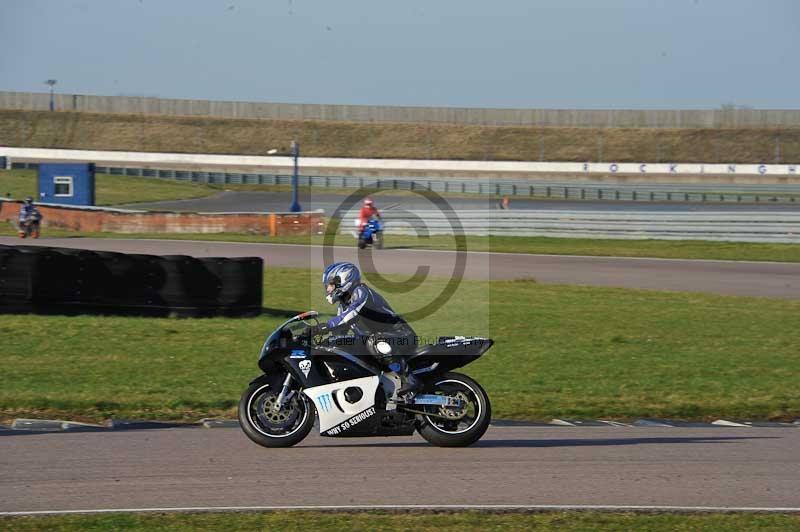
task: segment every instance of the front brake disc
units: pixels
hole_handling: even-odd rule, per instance
[[[266,394],[257,401],[256,406],[257,418],[267,427],[278,429],[283,429],[287,427],[291,427],[299,415],[296,396],[279,410],[273,410],[277,400],[276,394]]]

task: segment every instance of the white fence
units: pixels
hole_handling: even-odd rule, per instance
[[[514,177],[536,175],[550,176],[554,174],[587,175],[632,174],[642,175],[697,176],[786,176],[799,179],[800,166],[793,164],[783,164],[619,163],[537,162],[376,159],[301,157],[300,162],[303,173],[312,171],[337,172],[367,175],[394,173],[400,175],[411,173],[459,174],[464,173],[498,176],[506,175]],[[217,168],[267,168],[290,173],[293,163],[292,158],[287,156],[253,156],[78,150],[4,147],[0,146],[0,156],[6,156],[11,161],[18,159],[28,161],[68,161],[91,162],[104,166],[121,165],[160,167],[171,166]]]
[[[746,242],[800,243],[800,213],[741,212],[730,213],[712,212],[642,212],[566,211],[460,210],[449,215],[439,211],[409,211],[389,210],[384,212],[385,230],[386,235],[451,235],[455,234],[513,236],[538,236],[584,238],[629,239],[702,240]],[[340,227],[341,232],[353,232],[356,212],[352,211],[345,215]]]
[[[625,109],[603,110],[571,109],[522,109],[382,106],[272,103],[196,100],[125,96],[102,96],[67,94],[56,94],[54,98],[55,110],[72,111],[158,115],[307,120],[339,120],[363,122],[395,122],[588,127],[668,127],[672,128],[767,127],[797,127],[800,123],[800,109],[768,110],[730,108],[701,110],[639,110]],[[0,91],[0,109],[49,110],[50,95],[46,93],[11,92]]]

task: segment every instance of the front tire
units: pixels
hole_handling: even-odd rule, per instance
[[[250,386],[243,394],[239,403],[238,414],[240,425],[245,434],[254,442],[265,447],[273,448],[280,447],[290,447],[302,441],[309,433],[313,427],[315,418],[315,410],[311,401],[301,391],[296,391],[294,396],[280,410],[276,411],[272,408],[282,387],[273,378],[273,383],[266,382],[261,380]]]
[[[465,375],[453,372],[448,372],[437,378],[425,388],[428,393],[441,394],[457,397],[465,402],[465,406],[459,409],[429,406],[425,409],[435,416],[417,415],[420,422],[418,430],[421,436],[431,444],[443,447],[463,447],[471,445],[480,439],[486,431],[491,421],[491,405],[487,394],[477,382]]]

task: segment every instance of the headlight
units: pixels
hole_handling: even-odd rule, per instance
[[[388,342],[381,340],[375,343],[375,347],[378,352],[382,355],[388,355],[392,352],[391,346]]]

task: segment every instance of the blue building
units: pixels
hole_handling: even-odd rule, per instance
[[[38,184],[38,197],[36,201],[43,203],[88,206],[93,206],[95,202],[95,165],[91,163],[48,163],[39,165]]]

